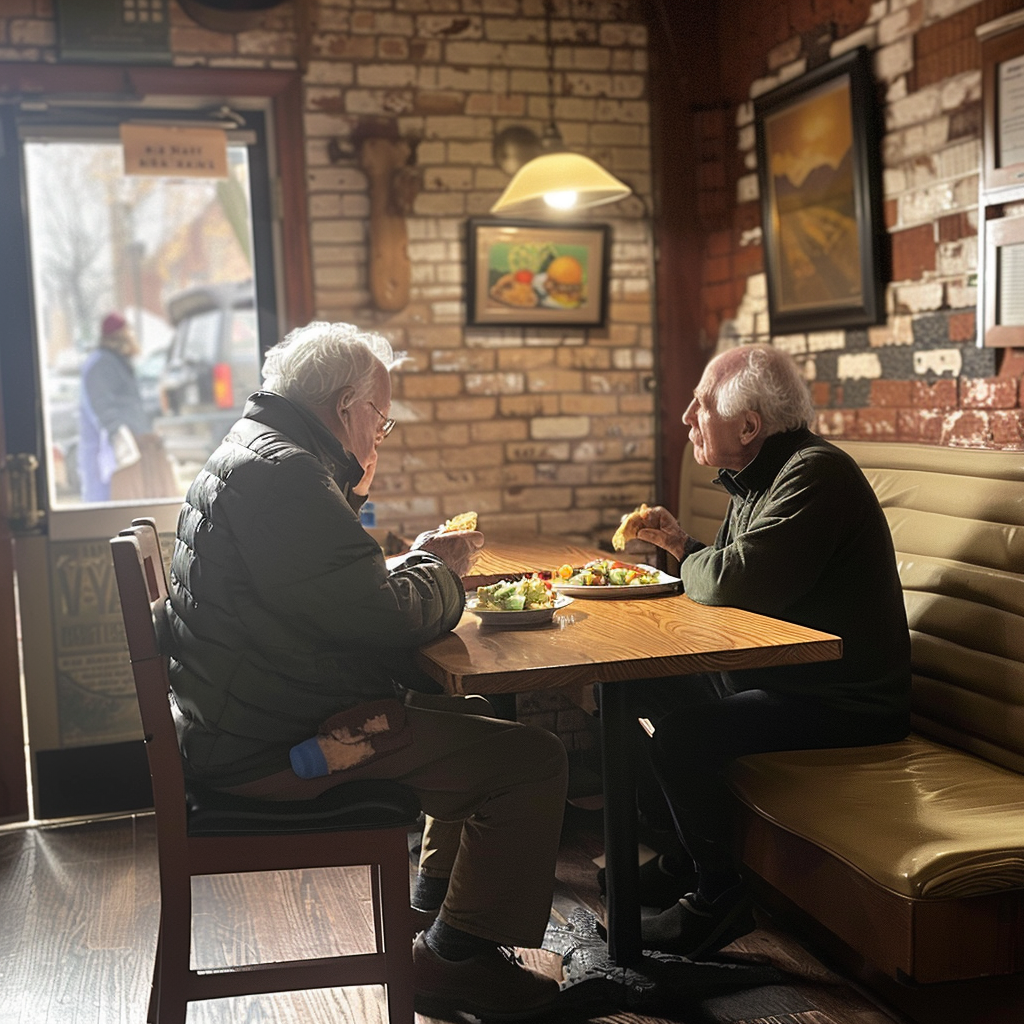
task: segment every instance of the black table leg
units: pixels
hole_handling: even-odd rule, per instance
[[[610,956],[620,967],[638,963],[642,957],[640,922],[638,861],[638,839],[634,755],[637,724],[627,683],[599,683],[596,687],[599,702],[602,746],[608,949]]]

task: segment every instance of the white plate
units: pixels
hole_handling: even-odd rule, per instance
[[[621,599],[632,599],[674,593],[680,590],[680,579],[642,563],[630,563],[647,572],[658,574],[658,582],[650,584],[612,586],[595,586],[573,585],[553,578],[552,583],[559,593],[588,598]]]
[[[565,607],[573,601],[572,597],[558,593],[552,607],[514,611],[482,608],[477,608],[477,597],[467,598],[466,610],[477,616],[482,625],[500,628],[518,628],[538,626],[552,621],[554,612]]]

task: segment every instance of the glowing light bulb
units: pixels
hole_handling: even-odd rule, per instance
[[[576,190],[565,190],[548,192],[544,194],[544,201],[549,207],[560,210],[568,210],[576,206],[578,196]]]

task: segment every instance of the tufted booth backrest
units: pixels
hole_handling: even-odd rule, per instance
[[[1012,770],[1024,773],[1024,453],[949,448],[882,442],[840,442],[840,446],[856,459],[879,498],[892,532],[911,632],[913,683],[913,724],[916,732],[969,751]],[[712,542],[728,503],[721,488],[711,484],[716,471],[697,465],[687,444],[680,479],[680,521],[686,531],[704,542]]]

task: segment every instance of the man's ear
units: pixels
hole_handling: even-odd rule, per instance
[[[750,444],[760,436],[762,427],[762,419],[759,413],[753,410],[747,410],[743,415],[740,434],[740,442],[744,445]]]
[[[339,416],[352,404],[354,397],[355,389],[351,386],[345,386],[338,392],[335,405],[336,410]]]

